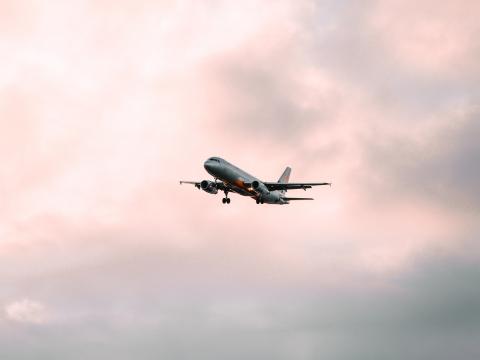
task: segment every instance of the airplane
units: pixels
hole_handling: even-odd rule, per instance
[[[208,173],[214,177],[214,181],[204,180],[199,182],[191,181],[180,181],[180,184],[192,184],[197,188],[211,194],[216,194],[220,191],[224,192],[225,196],[222,200],[222,204],[230,204],[229,192],[235,193],[255,199],[257,204],[277,204],[282,205],[289,204],[290,201],[303,200],[315,200],[312,198],[290,197],[286,196],[287,190],[301,189],[305,190],[316,186],[327,185],[331,186],[331,183],[324,182],[318,183],[289,183],[289,179],[291,172],[291,168],[287,167],[277,182],[264,182],[249,174],[225,160],[218,157],[211,157],[204,162],[204,167]]]

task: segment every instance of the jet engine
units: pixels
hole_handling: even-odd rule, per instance
[[[203,180],[200,184],[202,190],[203,190],[208,193],[213,194],[217,194],[218,190],[217,186],[216,186],[215,182],[210,181],[206,180]]]
[[[262,195],[267,195],[270,193],[267,187],[263,183],[256,180],[252,182],[252,188],[258,193]]]

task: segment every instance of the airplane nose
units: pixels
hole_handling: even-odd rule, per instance
[[[207,171],[212,170],[213,166],[211,161],[209,160],[207,160],[206,162],[205,160],[204,167]]]

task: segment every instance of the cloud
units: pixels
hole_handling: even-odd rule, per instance
[[[477,339],[480,325],[479,311],[480,293],[475,285],[480,271],[478,255],[461,253],[454,255],[438,250],[421,256],[405,273],[379,277],[367,272],[357,273],[356,284],[337,283],[326,286],[319,281],[299,282],[275,282],[268,278],[242,278],[240,272],[236,274],[217,257],[219,263],[201,262],[201,254],[190,254],[189,259],[176,255],[152,256],[150,260],[137,261],[129,257],[121,262],[103,262],[99,265],[79,268],[64,275],[47,276],[51,284],[48,296],[54,298],[59,315],[55,323],[45,323],[41,333],[29,336],[25,329],[0,326],[0,355],[9,358],[29,357],[32,353],[45,357],[60,355],[66,359],[74,359],[80,353],[93,359],[115,356],[122,360],[134,356],[147,359],[161,356],[182,359],[200,351],[205,358],[223,358],[232,352],[241,359],[246,356],[256,359],[277,356],[283,359],[329,357],[340,359],[367,358],[388,356],[393,359],[403,359],[405,354],[414,359],[429,357],[448,359],[454,354],[460,359],[469,359],[478,353]],[[208,264],[213,270],[203,275],[199,270]],[[64,296],[59,302],[58,295]]]
[[[437,76],[457,76],[465,72],[465,67],[471,69],[478,66],[472,61],[478,51],[475,41],[475,35],[480,31],[474,15],[479,10],[478,3],[466,0],[456,4],[447,1],[440,4],[429,0],[414,4],[410,2],[394,1],[379,3],[374,6],[371,17],[371,24],[381,36],[385,44],[391,51],[392,56],[402,64],[412,68],[420,73]]]
[[[327,75],[320,70],[312,67],[302,59],[302,48],[295,43],[299,35],[287,33],[271,44],[248,45],[218,59],[209,66],[212,75],[211,81],[218,86],[218,93],[223,93],[227,109],[222,115],[224,126],[232,132],[261,134],[265,139],[277,141],[286,145],[297,142],[312,128],[328,121],[328,116],[333,114],[333,109],[340,100],[335,96],[340,94],[339,89]]]
[[[162,2],[124,0],[120,2],[44,3],[32,8],[20,2],[11,3],[0,48],[0,128],[1,132],[0,277],[2,299],[25,299],[6,304],[5,315],[9,321],[0,322],[0,357],[5,358],[130,358],[228,358],[331,359],[384,358],[478,358],[479,295],[474,282],[478,277],[477,172],[478,145],[477,104],[478,83],[476,6],[469,2],[419,2],[285,1],[270,3],[260,1]],[[333,180],[334,187],[313,190],[314,202],[299,202],[286,207],[258,206],[249,199],[233,196],[231,206],[221,206],[220,198],[177,183],[179,179],[200,180],[208,177],[201,165],[211,155],[219,155],[265,180],[276,180],[286,165],[293,166],[292,180]],[[41,332],[35,327],[17,325],[21,322],[42,324]]]
[[[23,323],[40,324],[44,324],[48,320],[48,316],[47,311],[44,305],[38,302],[33,301],[29,299],[22,299],[8,304],[4,307],[5,315],[7,319],[15,322]]]
[[[449,208],[454,211],[478,211],[480,203],[480,196],[477,185],[480,180],[480,174],[476,167],[471,165],[480,154],[480,148],[476,139],[480,134],[480,129],[478,125],[478,109],[467,107],[466,111],[444,114],[448,122],[436,129],[431,129],[419,138],[406,138],[393,135],[380,139],[368,139],[367,153],[372,163],[383,164],[380,172],[376,172],[377,179],[374,183],[389,192],[404,193],[416,198],[423,198]]]

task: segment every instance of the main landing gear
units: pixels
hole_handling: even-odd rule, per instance
[[[256,200],[257,205],[258,204],[263,204],[264,202],[264,201],[258,198]]]
[[[230,198],[228,198],[228,191],[225,191],[225,198],[222,198],[222,203],[225,204],[230,204]]]

